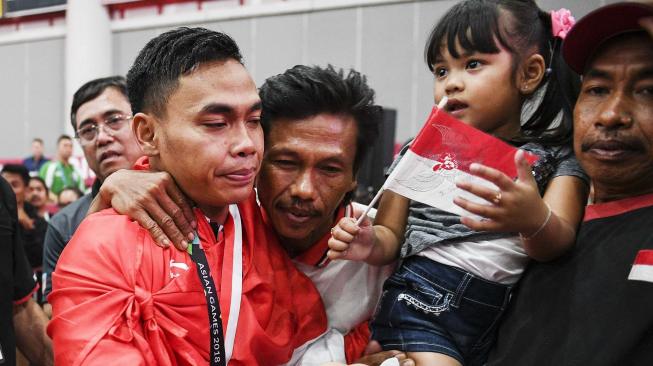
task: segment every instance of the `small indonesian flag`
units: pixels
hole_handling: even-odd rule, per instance
[[[513,157],[518,150],[499,139],[474,128],[450,116],[441,109],[434,107],[426,123],[411,144],[406,153],[387,179],[384,187],[410,199],[459,215],[470,215],[468,212],[453,203],[453,197],[460,196],[474,202],[488,204],[483,199],[457,188],[455,184],[456,180],[468,180],[499,190],[493,183],[469,173],[470,164],[476,162],[497,169],[514,179],[518,176]],[[527,160],[532,163],[537,160],[537,156],[526,154]]]
[[[630,280],[653,282],[653,250],[640,250],[637,255],[634,262],[629,275],[628,278]]]

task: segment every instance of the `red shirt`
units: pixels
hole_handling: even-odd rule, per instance
[[[48,327],[48,334],[53,338],[56,365],[110,364],[135,365],[196,365],[209,364],[209,332],[206,302],[194,263],[186,252],[157,247],[148,232],[136,223],[112,210],[104,210],[85,219],[62,254],[53,275],[53,292],[48,298],[53,307],[53,318]],[[233,355],[228,365],[278,365],[288,361],[296,348],[325,332],[327,325],[325,311],[317,291],[309,279],[296,269],[263,221],[253,195],[238,206],[243,226],[243,287]],[[197,210],[198,233],[218,291],[224,330],[230,320],[229,315],[234,227],[231,216],[225,221],[223,240],[218,243],[202,213]]]

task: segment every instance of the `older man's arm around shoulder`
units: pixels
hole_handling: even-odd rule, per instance
[[[121,333],[121,319],[129,306],[130,291],[134,291],[134,276],[136,253],[130,249],[133,245],[116,245],[117,241],[131,236],[130,226],[118,221],[120,217],[107,211],[92,216],[82,223],[60,256],[56,269],[52,276],[53,291],[48,298],[53,310],[53,317],[48,327],[48,334],[52,337],[55,350],[55,360],[57,365],[80,365],[98,362],[113,363],[123,359],[127,364],[144,365],[143,358],[138,349],[127,342],[114,341],[131,335]],[[102,351],[107,343],[111,343],[113,349],[110,353]],[[137,241],[137,237],[133,236],[132,242]]]

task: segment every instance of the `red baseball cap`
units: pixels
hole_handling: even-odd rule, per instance
[[[643,31],[639,23],[640,18],[653,17],[653,7],[642,3],[630,2],[623,2],[605,6],[592,11],[577,22],[568,33],[562,46],[562,54],[567,64],[580,75],[584,72],[587,63],[603,43],[609,39],[628,32]]]

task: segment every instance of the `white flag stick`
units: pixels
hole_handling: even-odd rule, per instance
[[[371,209],[374,206],[381,196],[385,189],[385,187],[384,189],[385,184],[384,182],[384,186],[381,187],[375,196],[372,200],[368,205],[360,217],[357,219],[356,224],[357,226],[361,226],[360,225]]]
[[[377,202],[386,188],[387,183],[393,180],[396,175],[402,170],[403,166],[403,159],[397,165],[393,171],[388,177],[382,186],[372,200],[368,205],[360,217],[356,220],[356,225],[359,226],[367,215],[371,209]],[[441,110],[445,107],[448,101],[448,97],[444,95],[436,107]]]
[[[443,110],[446,105],[448,101],[448,97],[447,96],[443,96],[439,103],[438,102],[438,106],[437,104],[438,109]]]

